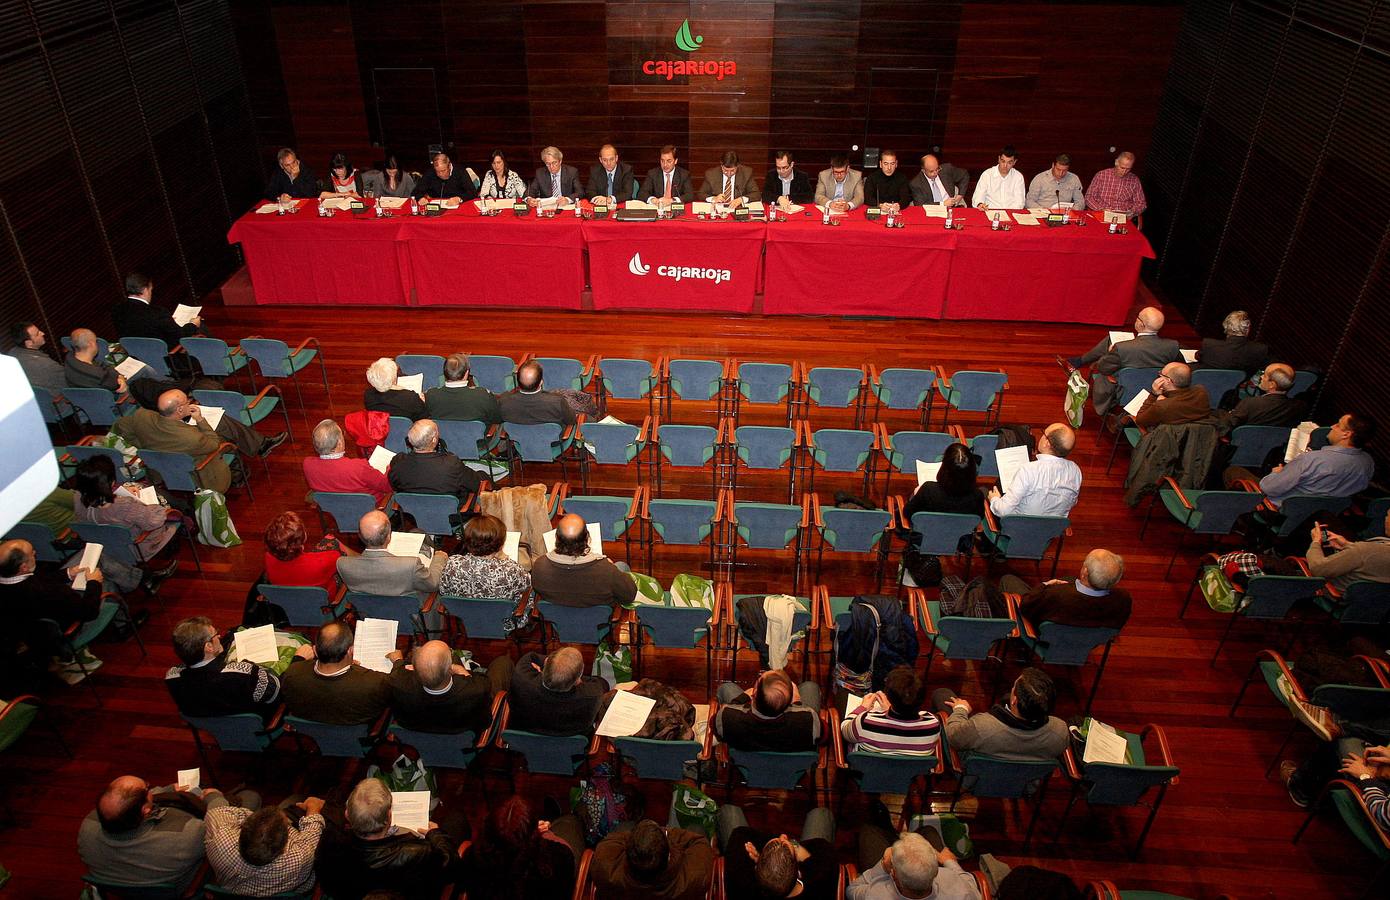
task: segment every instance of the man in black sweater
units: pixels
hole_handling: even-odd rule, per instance
[[[441,199],[453,202],[461,202],[478,197],[478,189],[468,176],[466,170],[456,168],[447,154],[440,152],[431,157],[432,169],[422,175],[416,186],[414,193],[415,198],[428,198]]]
[[[430,418],[461,421],[474,420],[490,425],[501,424],[502,418],[497,399],[488,390],[470,383],[469,357],[461,352],[446,357],[443,369],[445,385],[428,390],[425,395],[426,410]]]
[[[294,199],[317,198],[319,194],[319,184],[310,170],[302,165],[294,150],[282,147],[277,153],[277,170],[266,187],[264,198],[270,201],[288,201]]]
[[[489,724],[491,699],[496,693],[507,690],[513,673],[511,657],[503,653],[488,666],[486,676],[470,673],[464,666],[454,662],[450,648],[444,641],[434,640],[414,649],[409,665],[398,650],[387,655],[394,663],[390,676],[391,704],[394,720],[406,729],[439,734],[457,734],[468,730],[480,734]]]
[[[406,440],[412,451],[393,458],[388,472],[388,478],[394,491],[399,492],[453,495],[461,501],[467,496],[477,492],[481,483],[480,476],[453,454],[438,448],[439,438],[438,426],[431,419],[421,419],[410,427]]]
[[[175,626],[172,637],[173,647],[182,664],[169,668],[165,676],[165,683],[180,712],[186,716],[205,717],[252,713],[266,716],[278,706],[281,686],[279,678],[269,670],[252,662],[231,660],[225,652],[219,632],[207,616],[185,618]]]
[[[188,359],[179,360],[173,359],[172,355],[183,337],[201,334],[201,316],[195,316],[188,324],[181,326],[174,321],[172,313],[152,304],[153,282],[148,276],[138,272],[131,272],[125,279],[126,298],[119,302],[112,311],[112,318],[119,337],[132,337],[155,338],[163,340],[171,355],[168,360],[172,370],[188,367]]]
[[[784,671],[775,669],[763,673],[754,687],[746,692],[733,683],[723,683],[716,694],[720,705],[714,724],[716,735],[734,749],[761,752],[795,752],[813,750],[821,737],[819,710],[821,699],[819,685],[809,680],[797,686]]]
[[[865,206],[878,206],[885,214],[889,212],[898,213],[912,204],[912,197],[910,187],[910,180],[900,171],[897,155],[894,150],[886,149],[880,152],[879,167],[865,175],[864,182]]]
[[[584,675],[582,654],[572,647],[564,647],[546,657],[534,652],[524,655],[517,663],[512,675],[508,699],[510,711],[509,727],[550,735],[588,735],[594,731],[596,709],[608,686],[602,678]]]

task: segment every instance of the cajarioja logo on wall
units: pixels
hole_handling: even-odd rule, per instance
[[[670,278],[677,282],[687,279],[710,280],[717,284],[731,281],[731,271],[727,269],[666,265],[656,265],[655,273],[662,277]],[[645,276],[651,273],[653,267],[643,262],[639,253],[634,253],[628,264],[628,269],[631,274],[638,276]]]
[[[732,60],[709,60],[673,59],[671,60],[647,60],[642,63],[641,69],[643,74],[660,77],[669,81],[678,76],[697,76],[712,77],[721,82],[726,76],[737,75],[736,61]],[[676,32],[674,41],[677,49],[687,53],[692,53],[700,50],[704,40],[703,35],[692,35],[688,19],[683,22]]]

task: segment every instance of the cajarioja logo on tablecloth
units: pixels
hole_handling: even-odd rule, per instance
[[[656,266],[656,274],[662,277],[670,278],[678,282],[684,279],[712,280],[716,284],[731,281],[731,270],[719,268],[663,265]],[[647,276],[651,271],[653,266],[643,263],[639,253],[634,253],[628,264],[628,269],[631,274],[638,276]]]
[[[647,60],[642,63],[641,70],[643,74],[658,76],[670,81],[679,76],[710,76],[721,82],[725,77],[737,74],[736,62],[732,60],[674,60]],[[677,48],[683,52],[692,53],[700,50],[704,40],[703,35],[692,35],[688,18],[677,29],[674,42]]]

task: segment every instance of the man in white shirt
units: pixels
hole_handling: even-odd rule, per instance
[[[1077,501],[1083,475],[1077,465],[1066,458],[1074,447],[1076,436],[1074,430],[1064,423],[1050,424],[1037,442],[1037,457],[1019,469],[1006,494],[1001,494],[997,487],[991,490],[989,497],[990,509],[996,515],[1068,516]]]
[[[1006,145],[999,155],[997,166],[986,170],[980,175],[972,200],[974,206],[980,209],[1024,209],[1026,188],[1023,176],[1014,168],[1017,163],[1017,154],[1013,145]]]

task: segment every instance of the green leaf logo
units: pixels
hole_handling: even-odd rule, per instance
[[[688,19],[682,22],[682,24],[677,31],[675,37],[675,44],[681,50],[687,52],[693,52],[699,49],[703,41],[703,36],[692,36]]]

